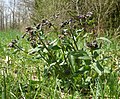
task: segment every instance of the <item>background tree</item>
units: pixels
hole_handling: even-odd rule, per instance
[[[3,0],[1,0],[0,3],[0,21],[1,25],[0,23],[0,29],[3,30],[4,28],[4,20],[5,8],[5,4]]]
[[[32,4],[28,4],[30,3],[28,1],[30,0],[9,0],[9,2],[7,3],[3,0],[1,0],[0,3],[0,30],[5,30],[6,28],[6,30],[11,28],[14,29],[21,29],[23,27],[28,25],[30,21],[30,17],[32,6]]]

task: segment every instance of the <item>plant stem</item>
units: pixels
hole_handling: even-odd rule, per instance
[[[76,48],[77,51],[78,49],[78,47],[75,39],[73,33],[72,29],[70,29],[72,36],[73,41]]]

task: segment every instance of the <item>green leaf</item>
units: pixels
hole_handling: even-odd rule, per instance
[[[100,37],[95,40],[102,40],[106,41],[110,43],[112,43],[110,40],[104,37]]]
[[[69,54],[76,57],[84,56],[88,56],[86,52],[82,50],[78,50],[80,51],[71,51]]]
[[[73,74],[74,77],[80,75],[78,74],[82,74],[87,71],[90,71],[91,67],[90,69],[90,66],[83,66]]]
[[[104,73],[110,73],[110,68],[109,67],[105,67],[104,69]]]
[[[73,73],[75,70],[75,57],[73,57],[73,56],[69,54],[68,57],[69,61],[71,65],[70,66],[72,67],[70,67]]]
[[[96,50],[94,53],[94,56],[92,57],[97,58],[99,55],[97,51]]]
[[[97,62],[93,64],[93,67],[96,72],[100,75],[102,75],[103,71],[104,73],[104,68],[102,67],[98,61]]]
[[[52,45],[47,48],[54,50],[58,50],[61,49],[58,45],[54,45],[53,47]]]
[[[39,84],[39,80],[29,80],[31,84]]]
[[[94,20],[90,20],[89,19],[88,24],[91,25],[96,22]]]
[[[84,31],[82,30],[84,29],[80,29],[76,30],[76,33]]]
[[[71,55],[79,59],[84,60],[91,60],[91,59],[85,51],[81,50],[77,51],[71,51],[70,54]]]
[[[37,47],[32,49],[31,48],[28,52],[30,53],[28,54],[33,54],[39,51],[41,49]]]
[[[58,46],[57,42],[58,44],[58,40],[56,38],[54,41],[50,42],[50,46],[48,46],[48,48],[53,50],[57,50],[62,49]]]
[[[92,59],[88,56],[80,56],[82,57],[78,57],[78,59],[85,60],[90,60]]]
[[[41,55],[38,55],[34,58],[38,59],[42,58]]]
[[[92,78],[93,77],[90,77],[88,76],[85,81],[88,82],[90,82]]]
[[[13,53],[14,54],[15,54],[20,51],[17,49],[15,49]]]
[[[59,39],[56,39],[51,42],[50,41],[50,45],[56,45],[58,40]]]
[[[86,65],[90,65],[91,64],[91,60],[84,60],[84,61]]]

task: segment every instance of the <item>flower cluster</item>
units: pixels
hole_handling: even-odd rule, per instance
[[[92,12],[87,12],[87,14],[81,15],[78,16],[78,19],[84,19],[91,18],[93,14]]]
[[[12,40],[8,45],[8,47],[13,48],[15,48],[17,43],[17,40]]]

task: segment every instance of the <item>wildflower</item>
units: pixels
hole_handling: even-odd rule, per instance
[[[46,19],[44,19],[43,18],[42,23],[46,23]]]
[[[62,28],[65,26],[63,21],[60,25],[61,29]]]
[[[62,29],[62,34],[65,35],[69,34],[67,33],[68,29],[64,29],[63,31]]]
[[[17,40],[12,40],[13,45],[14,44],[17,43]]]
[[[86,18],[85,15],[80,15],[79,14],[78,19],[85,19]]]
[[[27,33],[25,33],[20,37],[23,38],[25,37]]]
[[[71,22],[72,24],[73,20],[72,18],[68,20],[70,21],[68,22]]]
[[[13,48],[14,46],[14,45],[11,41],[8,45],[8,47]]]
[[[87,44],[87,48],[88,47],[92,49],[93,50],[98,49],[98,45],[96,40],[92,41],[94,42],[87,42],[86,46]]]
[[[11,40],[13,41],[9,43],[8,46],[8,47],[13,48],[14,48],[16,43],[17,43],[17,40]]]
[[[63,22],[60,24],[60,27],[62,28],[69,24],[69,21],[67,20]]]
[[[48,26],[50,28],[52,28],[50,27],[54,25],[50,22],[49,21]]]
[[[59,38],[62,39],[66,36],[63,35],[58,35]]]
[[[36,25],[36,29],[40,29],[41,25],[40,23]]]
[[[28,32],[34,29],[31,27],[26,27],[26,32]]]

